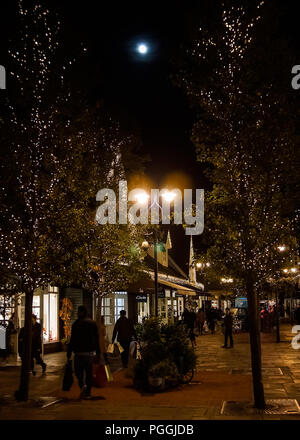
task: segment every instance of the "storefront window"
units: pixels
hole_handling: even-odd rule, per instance
[[[0,326],[7,327],[9,319],[14,310],[13,300],[12,297],[11,297],[4,295],[0,295]]]
[[[125,299],[123,298],[115,298],[115,322],[120,316],[120,311],[125,309]]]
[[[58,292],[58,287],[49,286],[48,293],[44,294],[43,299],[43,338],[44,342],[54,342],[58,340]]]
[[[104,297],[102,300],[102,311],[101,313],[103,317],[104,315],[104,324],[107,325],[111,325],[112,323],[112,319],[111,302],[111,298],[109,297]]]
[[[33,299],[33,308],[32,306],[33,314],[37,316],[37,321],[40,322],[40,316],[41,318],[40,309],[40,296],[34,296]]]
[[[32,309],[32,313],[37,316],[37,321],[40,322],[41,315],[40,312],[40,303],[41,305],[40,295],[34,295],[33,298]],[[24,327],[25,321],[25,296],[24,294],[21,298],[21,327]]]

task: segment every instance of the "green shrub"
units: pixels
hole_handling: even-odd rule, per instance
[[[149,369],[148,374],[153,377],[166,377],[175,376],[178,374],[178,370],[174,362],[170,362],[169,360],[164,360],[154,365]]]
[[[137,361],[135,372],[135,379],[139,380],[147,380],[147,376],[150,375],[157,377],[175,376],[177,374],[186,374],[196,366],[196,356],[191,346],[187,330],[185,326],[180,324],[164,324],[157,318],[150,318],[143,323],[136,326],[136,330],[137,338],[140,344],[140,348],[142,359]]]

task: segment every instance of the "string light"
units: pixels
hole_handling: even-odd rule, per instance
[[[279,273],[285,260],[282,240],[286,242],[291,253],[296,249],[293,240],[294,225],[299,219],[299,214],[283,219],[278,198],[285,180],[287,156],[293,147],[288,131],[275,127],[273,120],[270,132],[266,127],[271,110],[281,108],[281,103],[272,83],[265,84],[253,94],[247,89],[247,78],[244,73],[249,64],[247,59],[250,49],[254,46],[257,26],[262,20],[263,0],[243,6],[236,5],[229,7],[222,6],[221,25],[213,34],[200,27],[198,35],[191,48],[186,51],[191,62],[191,68],[181,72],[181,83],[194,104],[198,102],[203,117],[194,124],[192,137],[196,145],[198,161],[212,163],[215,169],[216,185],[208,204],[217,225],[206,223],[206,230],[216,237],[215,247],[219,246],[221,250],[219,255],[214,256],[220,266],[225,265],[228,270],[235,270],[241,277],[250,272],[255,274],[255,288],[274,275],[274,269]],[[204,86],[198,79],[197,67],[209,69]],[[271,160],[271,172],[267,172],[262,168],[262,164]],[[226,208],[231,209],[230,225],[229,218]],[[282,255],[278,255],[279,249]]]

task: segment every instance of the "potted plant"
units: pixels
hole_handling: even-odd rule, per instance
[[[169,385],[173,383],[173,385],[178,383],[178,378],[183,378],[191,373],[196,365],[196,356],[190,344],[188,331],[183,325],[175,324],[165,324],[158,318],[150,318],[143,323],[136,325],[136,330],[137,340],[139,344],[141,358],[136,360],[134,372],[134,387],[145,390],[150,386],[154,389],[162,389],[165,385],[165,383]]]

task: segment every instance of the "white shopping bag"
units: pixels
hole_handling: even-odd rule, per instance
[[[133,357],[135,356],[135,352],[136,352],[137,345],[136,341],[131,341],[129,349],[130,356]]]
[[[124,352],[124,350],[120,343],[118,342],[117,341],[117,345],[119,349],[120,353]]]
[[[109,353],[113,354],[114,352],[114,344],[109,344],[107,349],[107,353]]]

